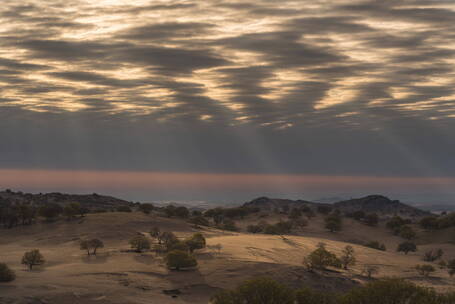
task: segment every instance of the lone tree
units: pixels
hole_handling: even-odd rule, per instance
[[[344,269],[348,269],[348,266],[352,266],[356,264],[356,260],[354,250],[352,246],[348,245],[343,249],[343,254],[340,259],[342,265]]]
[[[185,241],[186,244],[190,252],[191,253],[192,253],[197,249],[201,249],[206,247],[206,240],[204,236],[200,233],[194,233],[192,237],[186,240]]]
[[[337,268],[341,267],[341,262],[336,256],[336,255],[326,249],[324,243],[319,243],[318,248],[311,253],[306,257],[305,257],[303,262],[306,267],[310,270],[317,269],[324,269],[328,266],[338,267]]]
[[[35,266],[36,266],[44,264],[45,262],[43,255],[40,253],[38,249],[35,249],[24,253],[21,263],[28,266],[31,271],[34,265]]]
[[[168,268],[171,269],[180,270],[181,268],[192,267],[196,266],[197,262],[195,258],[191,255],[184,251],[180,250],[174,250],[169,252],[166,256],[166,263]]]
[[[325,219],[325,228],[329,230],[331,232],[340,231],[342,228],[342,220],[340,216],[335,214],[334,214],[327,216]]]
[[[408,242],[404,242],[398,245],[397,250],[397,252],[403,252],[407,255],[410,252],[415,252],[417,251],[417,247],[414,242],[410,242],[406,241]]]
[[[379,269],[378,266],[372,265],[365,265],[362,270],[361,274],[365,275],[369,278],[371,278],[373,274],[375,274],[379,273]]]
[[[150,243],[148,239],[142,235],[137,235],[129,241],[131,248],[135,249],[136,252],[142,252],[143,250],[150,249]]]
[[[283,304],[291,304],[295,303],[295,296],[294,291],[282,284],[270,278],[264,277],[260,277],[246,281],[241,284],[234,290],[222,291],[214,295],[211,300],[211,303],[216,304],[226,304],[230,303],[235,304],[239,303],[258,304],[274,304],[278,303]]]
[[[417,265],[415,268],[419,274],[423,276],[428,277],[430,274],[431,273],[435,271],[435,269],[432,265],[426,264],[422,265]]]
[[[0,263],[0,282],[10,282],[14,280],[16,276],[15,275],[14,271],[9,268],[5,263]]]
[[[92,255],[90,254],[96,255],[96,252],[98,248],[103,248],[104,246],[103,242],[101,240],[97,239],[92,239],[88,240],[85,240],[81,241],[80,245],[80,249],[83,250],[87,250],[87,255]],[[92,250],[92,252],[89,251]]]
[[[416,236],[416,232],[409,226],[405,225],[400,228],[400,236],[405,239],[410,240],[414,239]]]

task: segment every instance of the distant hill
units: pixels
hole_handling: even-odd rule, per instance
[[[76,202],[89,209],[109,209],[124,205],[129,206],[133,205],[133,203],[124,200],[109,196],[101,195],[95,193],[91,194],[68,194],[55,192],[51,193],[40,193],[38,194],[24,193],[20,191],[16,192],[8,190],[0,191],[0,204],[21,203],[28,203],[37,206],[48,203],[57,203],[61,205]]]
[[[331,206],[335,209],[337,209],[346,214],[358,211],[363,211],[367,213],[377,213],[383,215],[397,215],[414,217],[412,216],[423,216],[430,215],[430,212],[425,211],[405,204],[397,200],[393,200],[381,195],[370,195],[365,197],[347,200],[336,202],[332,204],[311,202],[312,201],[299,200],[279,199],[264,197],[260,197],[244,204],[244,206],[255,207],[265,210],[282,210],[302,207],[307,206],[314,209],[320,206]]]
[[[371,195],[361,198],[346,200],[334,203],[333,207],[345,213],[349,213],[360,210],[369,213],[392,214],[408,216],[423,216],[430,215],[430,212],[422,210],[412,206],[402,203],[397,200],[392,200],[384,196],[380,195]]]

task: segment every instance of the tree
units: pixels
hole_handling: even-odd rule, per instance
[[[190,214],[189,210],[185,207],[183,206],[179,206],[181,207],[177,207],[174,211],[174,215],[181,218],[188,218],[189,214]]]
[[[352,246],[348,245],[343,249],[343,254],[340,259],[342,265],[344,269],[348,269],[348,266],[352,266],[355,265],[356,261],[354,250]]]
[[[402,218],[398,216],[396,216],[392,218],[386,223],[386,227],[391,230],[394,234],[398,234],[400,231],[401,226],[405,225],[408,222]]]
[[[0,282],[9,282],[13,281],[16,277],[14,271],[9,268],[5,263],[0,263]]]
[[[86,240],[82,240],[80,244],[80,249],[83,250],[87,250],[87,255],[92,255],[90,254],[96,255],[96,252],[98,248],[104,248],[104,243],[100,240],[95,238],[95,239]],[[92,252],[89,251],[92,250]]]
[[[454,259],[447,261],[447,266],[446,266],[448,270],[449,275],[452,276],[455,274],[455,259]]]
[[[234,221],[233,221],[229,219],[224,219],[223,224],[221,228],[221,229],[230,231],[234,231],[234,232],[239,230]]]
[[[21,263],[28,266],[31,271],[34,265],[35,266],[36,266],[44,264],[45,262],[43,255],[40,253],[38,249],[35,249],[24,253]]]
[[[328,216],[325,219],[325,228],[329,230],[331,232],[340,231],[342,228],[342,220],[340,216],[338,215],[333,214]]]
[[[328,266],[338,267],[337,268],[341,267],[341,262],[336,256],[336,255],[329,251],[325,248],[325,244],[319,242],[318,248],[311,253],[306,257],[304,259],[303,263],[309,270],[316,269],[324,269]]]
[[[68,221],[69,220],[73,219],[76,215],[80,214],[81,210],[81,207],[79,203],[70,203],[72,204],[67,204],[63,209],[63,215],[67,217]]]
[[[229,291],[223,291],[216,294],[211,298],[211,303],[216,304],[238,304],[242,303],[255,304],[293,304],[295,300],[295,296],[293,291],[284,285],[272,279],[264,277],[260,277],[254,279],[248,280],[239,285],[235,290]]]
[[[210,226],[210,224],[208,220],[206,218],[201,215],[197,215],[192,217],[189,219],[189,222],[197,226]]]
[[[398,245],[397,250],[397,252],[403,252],[407,255],[409,252],[413,252],[417,251],[417,247],[416,247],[415,243],[407,241]]]
[[[51,221],[58,217],[62,212],[63,210],[61,206],[55,203],[48,203],[40,207],[39,211],[39,215],[46,218],[47,221]]]
[[[129,241],[131,248],[135,249],[136,252],[142,252],[143,250],[150,249],[150,243],[148,239],[142,235],[137,235]]]
[[[153,204],[149,203],[143,203],[139,205],[139,210],[144,213],[146,214],[150,214],[150,213],[154,208]]]
[[[435,269],[432,265],[426,264],[422,265],[416,265],[415,269],[416,269],[419,274],[423,276],[428,277],[430,274],[431,273],[435,271]]]
[[[361,273],[369,278],[371,278],[373,274],[377,274],[379,271],[379,267],[378,267],[374,265],[365,265],[363,268]]]
[[[174,250],[169,252],[166,256],[166,263],[168,268],[171,269],[180,270],[181,268],[192,267],[196,266],[197,262],[195,258],[191,255],[190,255],[185,251],[178,250]]]
[[[174,243],[178,242],[178,238],[176,237],[174,233],[165,231],[161,233],[160,237],[161,241],[160,243],[163,242],[168,251],[169,249]]]
[[[435,230],[439,228],[438,226],[439,226],[438,218],[434,216],[429,216],[422,218],[419,222],[420,226],[425,229],[428,230]]]
[[[194,250],[199,249],[205,248],[206,244],[206,240],[204,236],[200,233],[194,233],[192,237],[186,240],[185,241],[186,244],[191,254],[192,253],[194,252]]]
[[[416,233],[410,226],[404,225],[406,226],[401,226],[400,231],[400,236],[405,239],[410,240],[414,239],[416,237]]]

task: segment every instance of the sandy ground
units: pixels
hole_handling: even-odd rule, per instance
[[[324,232],[322,217],[312,218],[309,226],[291,236],[280,236],[256,234],[223,232],[212,228],[196,230],[182,220],[170,219],[138,213],[109,213],[105,214],[88,215],[85,219],[68,222],[63,220],[56,223],[42,223],[32,226],[0,231],[0,261],[6,263],[16,272],[17,278],[12,283],[0,283],[0,303],[198,303],[207,303],[211,295],[221,288],[232,288],[242,281],[253,276],[264,275],[273,277],[295,287],[306,285],[333,291],[346,290],[366,280],[360,273],[363,266],[369,264],[378,266],[380,271],[377,277],[392,276],[403,277],[422,285],[434,287],[440,291],[454,290],[454,279],[450,278],[445,270],[438,270],[429,278],[421,278],[413,268],[417,264],[421,264],[423,252],[433,248],[444,248],[446,258],[455,258],[455,246],[445,241],[450,234],[440,232],[434,237],[439,243],[431,244],[431,235],[421,231],[418,241],[420,251],[406,255],[395,252],[396,245],[402,240],[393,236],[382,227],[372,228],[350,220],[345,221],[344,230],[337,233]],[[181,238],[200,230],[206,237],[209,247],[195,253],[199,263],[197,269],[176,272],[167,270],[162,257],[150,252],[140,254],[129,251],[128,240],[138,233],[148,232],[155,224],[163,230],[173,231]],[[315,249],[318,242],[324,242],[329,250],[337,254],[349,243],[353,246],[357,255],[358,264],[347,271],[335,271],[323,273],[308,273],[302,266],[302,258]],[[47,260],[45,265],[29,272],[20,262],[24,251],[39,248]],[[79,240],[86,237],[97,237],[104,241],[105,246],[96,257],[87,257],[84,251],[79,250]],[[378,240],[386,244],[388,251],[384,252],[357,245],[362,241]],[[248,218],[239,223],[240,227],[255,222],[258,218]],[[223,245],[220,251],[210,247],[217,244]],[[278,220],[279,216],[267,218],[270,223]]]

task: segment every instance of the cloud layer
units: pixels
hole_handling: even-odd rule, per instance
[[[422,175],[455,175],[455,164],[449,162],[455,151],[452,135],[455,125],[455,3],[446,0],[354,1],[317,1],[283,0],[228,1],[65,0],[5,2],[0,9],[0,113],[3,143],[0,167],[30,167],[144,169],[179,171],[289,172],[333,174]]]

